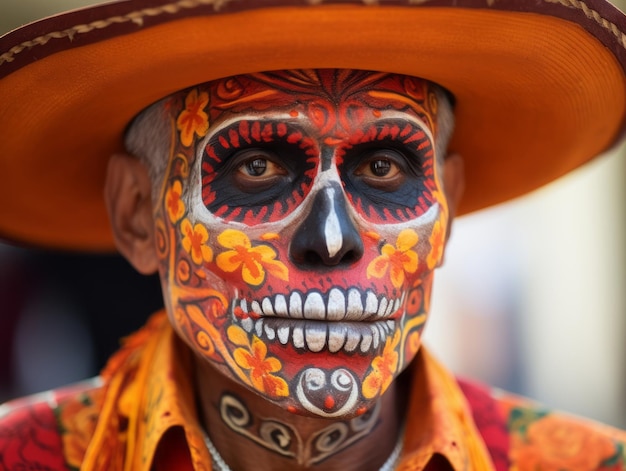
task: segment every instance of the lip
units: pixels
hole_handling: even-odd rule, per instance
[[[377,295],[371,290],[366,290],[364,294],[356,288],[345,289],[333,288],[326,293],[315,291],[304,293],[294,291],[288,295],[280,294],[265,297],[259,300],[234,299],[233,304],[233,318],[244,330],[268,341],[292,346],[300,350],[306,350],[317,353],[322,351],[366,354],[378,350],[395,331],[398,317],[402,315],[406,291],[399,297],[391,298],[384,295]]]

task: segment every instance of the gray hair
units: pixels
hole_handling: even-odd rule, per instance
[[[152,181],[153,191],[153,198],[159,194],[156,190],[164,177],[168,162],[173,137],[170,122],[171,117],[166,112],[164,105],[166,98],[143,110],[140,114],[136,116],[127,129],[124,141],[126,149],[129,153],[139,158],[147,168]],[[435,92],[438,104],[437,123],[437,133],[435,145],[437,171],[441,176],[443,169],[443,163],[454,127],[453,97],[443,88],[435,84]]]
[[[169,154],[173,138],[169,115],[166,111],[164,104],[167,98],[149,106],[138,114],[129,125],[124,136],[124,142],[127,152],[136,157],[147,167],[152,182],[154,195],[156,186],[164,177],[169,158]]]

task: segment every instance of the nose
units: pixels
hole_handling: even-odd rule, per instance
[[[345,196],[337,182],[331,182],[315,195],[312,207],[310,212],[297,228],[290,246],[290,255],[293,261],[300,266],[314,268],[322,265],[331,266],[353,263],[362,257],[364,251],[362,239],[354,224],[348,215]]]

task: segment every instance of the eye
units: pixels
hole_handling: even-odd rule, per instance
[[[240,166],[240,171],[245,170],[246,174],[252,176],[261,176],[266,171],[267,167],[267,163],[268,163],[266,159],[259,158],[246,162],[241,168]]]
[[[377,177],[385,177],[394,176],[395,173],[397,173],[397,167],[394,167],[394,164],[388,159],[378,159],[370,162],[369,169],[372,174]]]
[[[272,153],[268,151],[256,149],[251,149],[242,151],[234,156],[236,162],[236,170],[234,176],[234,183],[242,189],[246,191],[262,191],[277,183],[285,177],[289,175],[289,172],[277,162],[277,157]]]
[[[241,165],[238,170],[247,176],[252,177],[279,175],[284,175],[287,173],[281,166],[266,158],[260,157],[255,157],[248,160]]]
[[[396,191],[405,182],[405,176],[403,166],[404,157],[398,152],[392,149],[379,149],[365,155],[360,163],[355,169],[354,174],[360,178],[366,184],[374,188],[387,191]]]

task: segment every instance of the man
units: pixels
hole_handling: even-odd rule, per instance
[[[607,4],[465,6],[369,6],[356,4],[267,6],[253,2],[143,2],[136,0],[79,11],[26,28],[3,40],[1,92],[21,106],[1,112],[0,121],[12,131],[0,148],[7,181],[0,229],[10,240],[86,249],[117,248],[141,273],[160,273],[166,308],[129,339],[96,380],[5,405],[0,424],[0,466],[6,468],[107,469],[621,469],[625,466],[624,433],[539,409],[522,400],[457,381],[419,345],[427,315],[434,269],[441,264],[453,216],[521,194],[575,167],[615,143],[622,129],[625,109],[622,15]],[[108,220],[98,195],[103,190]]]

